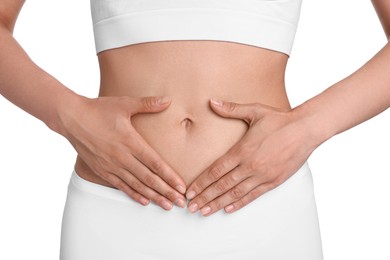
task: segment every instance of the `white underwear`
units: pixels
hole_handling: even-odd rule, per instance
[[[180,260],[184,259],[197,260],[323,260],[322,249],[316,206],[313,191],[312,175],[307,162],[294,175],[281,185],[260,197],[245,207],[231,214],[227,214],[222,210],[208,217],[204,217],[198,213],[192,214],[186,209],[175,207],[170,211],[166,211],[151,202],[148,206],[143,206],[135,202],[121,191],[87,181],[73,172],[69,183],[67,199],[64,212],[62,226],[60,260]]]

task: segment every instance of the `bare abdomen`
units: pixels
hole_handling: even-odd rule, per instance
[[[135,97],[167,95],[171,97],[172,101],[170,107],[161,113],[151,114],[138,114],[132,118],[133,125],[145,139],[184,179],[188,185],[209,165],[229,150],[245,133],[247,126],[242,120],[222,118],[215,114],[209,107],[209,101],[210,97],[241,103],[250,103],[257,102],[272,106],[285,108],[289,106],[284,86],[284,73],[287,60],[286,55],[272,51],[246,45],[225,42],[207,41],[171,41],[140,44],[103,52],[99,54],[99,59],[101,71],[101,81],[100,96],[126,96]],[[79,158],[76,168],[81,176],[89,180],[107,185],[104,181],[98,179]]]

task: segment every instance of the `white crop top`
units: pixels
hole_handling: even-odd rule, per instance
[[[147,42],[181,40],[213,40],[240,43],[274,50],[290,55],[298,23],[301,7],[301,0],[90,0],[96,49],[97,53],[109,49],[121,47],[128,45]]]

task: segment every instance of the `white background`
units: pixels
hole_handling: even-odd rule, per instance
[[[325,259],[340,260],[350,259],[359,260],[373,259],[380,260],[390,260],[390,222],[390,188],[390,170],[389,155],[390,139],[390,111],[386,111],[373,119],[331,139],[316,150],[309,160],[314,177],[315,190],[320,221]],[[76,154],[66,139],[48,129],[44,124],[0,97],[0,259],[58,259],[61,218],[66,195],[66,190]],[[300,23],[287,73],[287,87],[291,102],[295,107],[356,70],[377,52],[386,42],[381,26],[369,1],[306,0],[303,5]],[[89,7],[89,1],[27,1],[17,24],[15,36],[35,62],[79,94],[95,97],[98,91],[99,77],[97,61],[95,53]],[[360,104],[365,106],[365,99]]]

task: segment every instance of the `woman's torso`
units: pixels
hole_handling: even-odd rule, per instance
[[[288,56],[280,52],[238,43],[219,41],[196,41],[166,41],[137,44],[102,52],[98,55],[101,73],[100,96],[126,96],[135,97],[167,95],[171,97],[172,103],[165,111],[154,114],[137,114],[131,120],[136,129],[170,166],[180,174],[188,185],[208,166],[232,147],[244,134],[248,127],[242,120],[221,118],[209,108],[209,98],[214,98],[241,103],[250,103],[257,102],[276,107],[290,108],[285,89],[284,77]],[[94,174],[79,157],[76,163],[76,170],[80,176],[90,181],[104,185],[112,186]]]

